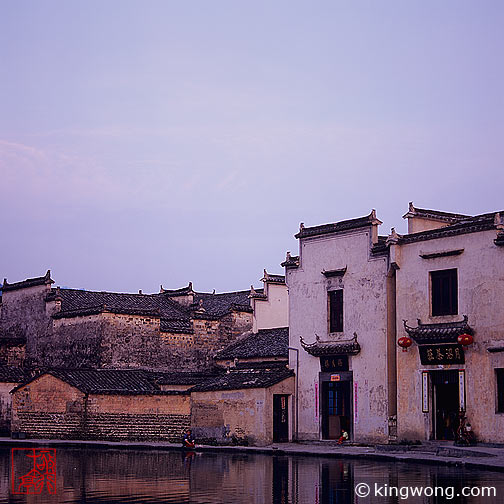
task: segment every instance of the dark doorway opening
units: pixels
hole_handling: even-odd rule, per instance
[[[273,394],[273,442],[286,442],[289,440],[288,423],[288,395]]]
[[[323,439],[338,439],[341,435],[341,431],[344,430],[348,432],[349,436],[351,435],[351,413],[350,409],[351,381],[341,381],[339,382],[322,382],[322,435]]]
[[[458,371],[436,371],[431,373],[431,378],[433,386],[434,407],[433,410],[433,437],[437,440],[455,440],[458,425],[459,409],[459,396]]]

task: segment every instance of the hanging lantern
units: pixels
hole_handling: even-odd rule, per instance
[[[473,343],[474,340],[472,335],[468,334],[460,334],[457,339],[458,343],[462,345],[465,349],[466,348]]]
[[[412,344],[413,343],[411,338],[407,336],[404,336],[400,338],[399,337],[398,344],[401,348],[402,347],[403,352],[406,352],[407,350]]]

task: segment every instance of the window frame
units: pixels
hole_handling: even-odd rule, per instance
[[[495,368],[495,414],[504,414],[504,368]]]
[[[336,289],[328,291],[328,333],[342,333],[344,330],[344,300],[343,289]]]
[[[459,311],[458,300],[458,268],[449,268],[447,269],[429,271],[430,293],[430,310],[432,318],[433,317],[457,315]]]

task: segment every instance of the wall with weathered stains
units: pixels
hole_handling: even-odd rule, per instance
[[[26,432],[28,437],[41,438],[65,438],[72,439],[81,437],[83,428],[82,419],[82,412],[84,408],[84,394],[75,388],[50,375],[43,375],[30,383],[14,392],[12,398],[12,431]]]
[[[264,413],[265,401],[265,389],[245,389],[241,390],[233,390],[202,392],[195,392],[191,393],[192,411],[192,425],[196,438],[210,434],[217,434],[222,431],[228,438],[234,437],[238,439],[247,440],[249,444],[267,444],[265,425],[267,420]]]
[[[478,439],[489,442],[504,442],[504,414],[496,412],[496,391],[495,368],[504,368],[504,352],[491,354],[486,350],[493,346],[504,346],[504,312],[501,308],[504,297],[504,248],[496,246],[493,242],[496,236],[495,231],[485,231],[401,245],[399,257],[399,268],[397,272],[397,338],[407,335],[401,320],[408,320],[408,324],[415,328],[417,317],[424,323],[450,322],[460,320],[467,314],[470,327],[474,329],[474,343],[465,352],[465,365],[421,365],[417,345],[413,344],[406,353],[397,348],[398,381],[398,438],[409,439],[429,439],[433,433],[432,406],[429,413],[422,413],[422,383],[421,370],[464,369],[466,374],[466,401],[467,415]],[[431,300],[429,271],[457,268],[458,274],[458,315],[431,317]],[[419,255],[463,249],[460,255],[423,259]]]
[[[0,364],[16,367],[22,367],[24,364],[26,352],[26,345],[20,342],[18,343],[8,341],[0,341]]]
[[[50,291],[50,284],[14,290],[9,290],[2,293],[2,308],[0,312],[0,327],[5,335],[12,337],[26,337],[26,355],[32,358],[37,355],[37,345],[39,340],[50,331],[51,327],[50,319],[46,316],[45,307],[45,298]]]
[[[299,349],[299,438],[317,440],[321,438],[321,413],[320,409],[321,387],[319,380],[320,360],[306,352],[300,344],[300,336],[307,343],[313,343],[317,335],[324,342],[338,342],[351,340],[355,332],[362,350],[358,355],[349,357],[350,369],[353,373],[352,395],[353,419],[353,437],[356,441],[383,442],[388,439],[387,380],[386,342],[387,338],[386,312],[387,308],[386,293],[387,257],[371,257],[371,229],[366,228],[348,232],[300,240],[300,267],[286,270],[289,298],[290,346]],[[328,290],[343,289],[344,332],[329,334],[328,319]],[[346,268],[346,273],[341,277],[326,278],[321,272]],[[290,352],[290,367],[296,370],[296,352]]]
[[[181,441],[183,431],[190,425],[190,395],[178,394],[173,395],[159,394],[119,395],[86,394],[51,375],[46,374],[19,389],[13,394],[12,417],[12,430],[24,432],[31,438],[101,439],[115,440],[130,439]]]
[[[56,367],[152,368],[153,369],[198,371],[213,366],[213,355],[252,326],[252,314],[245,312],[233,312],[219,319],[198,318],[193,321],[194,333],[190,335],[164,332],[160,330],[160,318],[155,316],[110,313],[51,319],[48,315],[43,322],[49,329],[38,335],[36,346],[31,345],[30,359],[42,365]]]
[[[292,427],[295,419],[295,403],[293,399],[295,392],[295,378],[291,377],[266,389],[264,413],[266,421],[265,422],[265,438],[269,445],[273,440],[273,396],[278,394],[283,395],[288,395],[288,412],[289,434],[289,440],[293,439],[293,431]]]
[[[104,335],[105,322],[103,314],[96,314],[77,317],[54,319],[48,319],[52,326],[52,330],[43,335],[39,340],[35,359],[42,365],[54,367],[100,367],[104,360],[104,354],[102,346],[102,342]]]
[[[190,426],[190,395],[157,395],[153,394],[129,395],[101,395],[93,394],[88,397],[86,405],[86,438],[99,439],[141,439],[166,440],[177,442],[182,440],[183,432]]]
[[[294,378],[290,378],[268,389],[261,388],[202,392],[191,392],[192,414],[192,428],[196,439],[215,439],[219,441],[231,438],[235,438],[259,446],[271,444],[273,439],[273,394],[294,394]]]

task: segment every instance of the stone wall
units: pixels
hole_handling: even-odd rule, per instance
[[[193,320],[194,332],[190,334],[161,332],[159,316],[106,313],[52,319],[50,315],[54,310],[45,311],[45,285],[6,293],[4,297],[9,299],[2,311],[2,328],[11,335],[27,335],[26,352],[27,364],[39,367],[68,367],[145,368],[164,370],[179,370],[196,371],[213,366],[213,355],[252,327],[252,314],[247,312],[232,312],[219,319],[198,317]],[[24,357],[24,347],[4,347],[0,349],[0,361],[20,366]],[[24,308],[16,306],[25,303]],[[25,317],[30,323],[24,322]]]
[[[38,349],[35,359],[40,365],[55,367],[99,367],[103,365],[105,352],[101,345],[105,331],[105,321],[101,314],[80,317],[57,319],[53,320],[52,330],[41,337],[38,344]]]
[[[148,369],[197,371],[213,366],[213,355],[231,342],[243,332],[249,330],[252,325],[252,314],[245,312],[232,312],[219,319],[210,319],[198,318],[194,320],[194,334],[184,334],[164,332],[160,331],[160,318],[155,316],[120,314],[107,312],[99,314],[55,319],[46,318],[44,324],[49,324],[49,329],[39,333],[36,339],[36,345],[30,345],[29,361],[39,366],[63,367],[150,368]],[[11,352],[11,361],[22,356]],[[7,361],[6,349],[0,356]]]
[[[26,348],[24,343],[13,343],[6,341],[8,342],[0,342],[0,364],[7,365],[5,366],[21,367],[24,365],[25,357],[25,352]]]
[[[188,395],[181,394],[167,395],[88,395],[47,373],[13,393],[12,430],[26,433],[27,437],[38,438],[132,440],[160,440],[181,441],[183,431],[190,426],[190,399]]]
[[[26,342],[27,356],[33,358],[38,354],[37,345],[39,340],[51,331],[51,321],[46,314],[45,298],[50,291],[50,285],[49,284],[2,292],[2,308],[0,312],[0,328],[4,334],[13,337],[22,337],[26,338]]]

